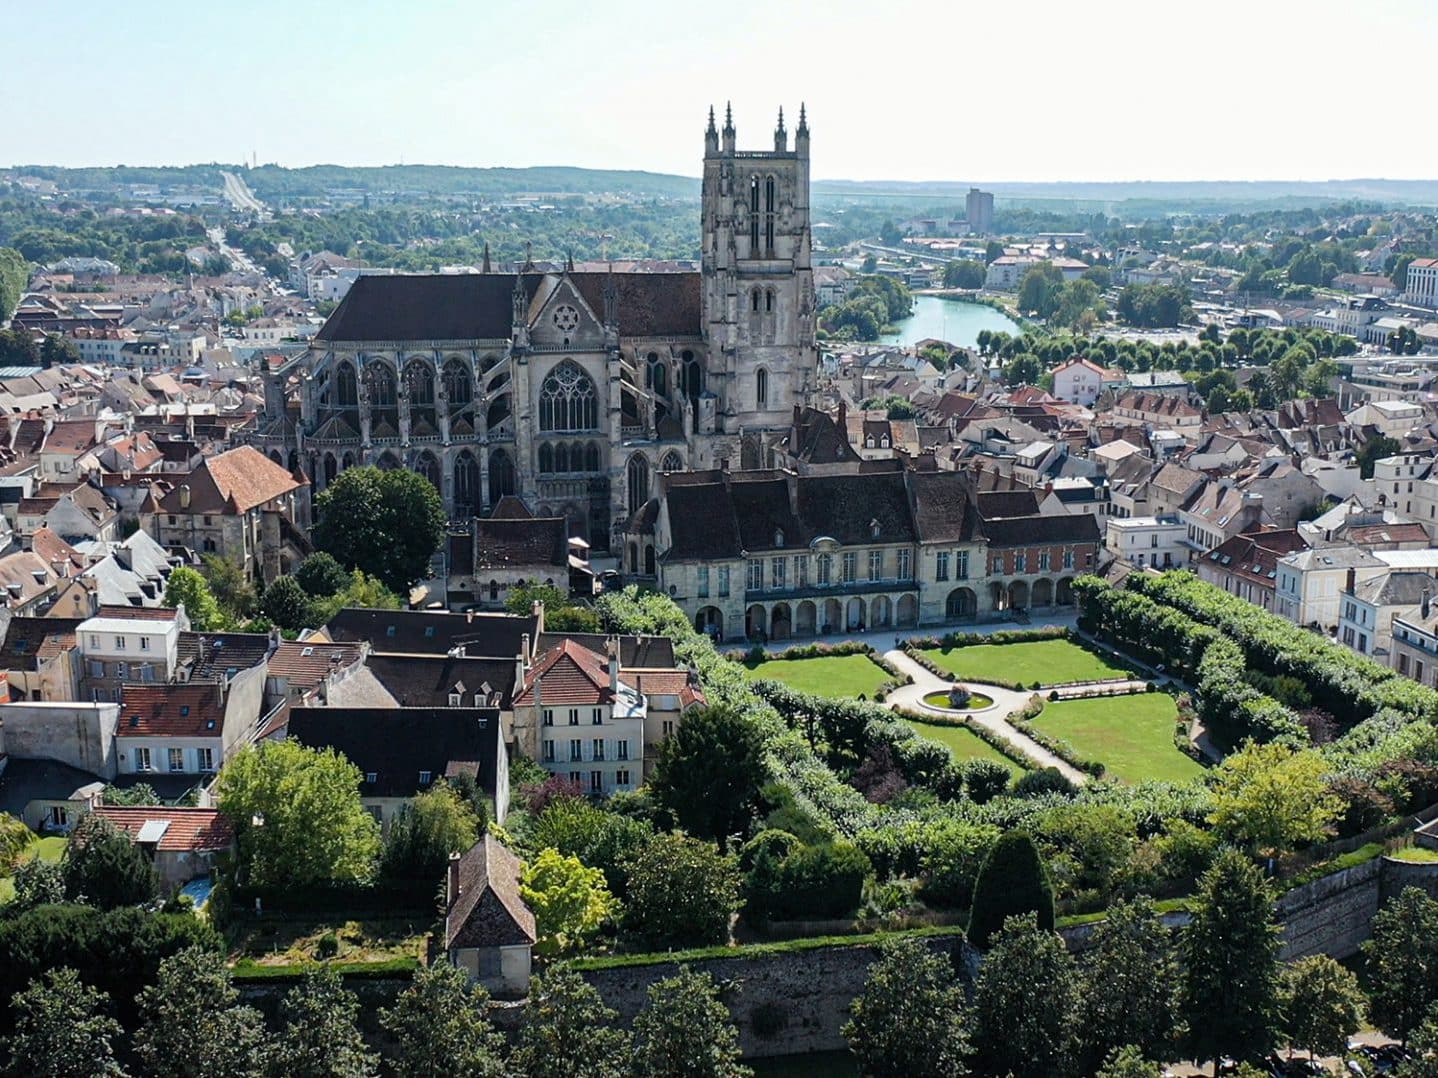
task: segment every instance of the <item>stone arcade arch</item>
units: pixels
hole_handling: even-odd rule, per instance
[[[880,595],[871,600],[869,606],[869,628],[888,628],[892,620],[892,602],[888,596]]]
[[[746,638],[753,640],[761,640],[767,635],[767,622],[766,615],[763,605],[754,604],[747,607],[745,624]]]
[[[918,604],[916,596],[912,592],[903,594],[899,599],[896,608],[895,624],[900,627],[916,627],[918,622]]]
[[[1052,582],[1046,578],[1037,580],[1033,583],[1031,591],[1031,603],[1034,608],[1041,608],[1053,605],[1054,588]]]
[[[1009,607],[1016,610],[1023,610],[1029,608],[1029,588],[1026,582],[1019,580],[1011,581],[1008,589]]]
[[[816,632],[816,621],[817,613],[815,603],[809,600],[803,600],[797,604],[795,613],[794,632],[796,636],[813,636]]]
[[[840,632],[844,628],[843,611],[843,606],[840,600],[836,598],[830,598],[825,600],[823,608],[823,618],[820,625],[820,632],[824,635]]]
[[[789,605],[785,603],[778,603],[773,608],[770,615],[770,639],[775,640],[787,639],[793,635],[793,620]]]
[[[1072,587],[1074,578],[1066,577],[1058,581],[1056,592],[1056,602],[1060,605],[1073,605],[1074,599]]]
[[[963,620],[977,617],[977,597],[974,591],[967,587],[959,587],[952,590],[948,595],[946,601],[945,615],[947,620]]]
[[[866,609],[864,600],[857,596],[849,598],[846,609],[845,629],[851,631],[860,631],[866,628]]]
[[[714,606],[705,606],[696,613],[695,620],[695,629],[701,632],[706,632],[722,640],[724,620],[722,612]]]

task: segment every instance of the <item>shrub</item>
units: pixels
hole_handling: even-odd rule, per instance
[[[1040,797],[1051,794],[1059,794],[1066,797],[1071,797],[1077,793],[1078,787],[1055,768],[1049,767],[1030,771],[1020,777],[1014,785],[1013,792],[1016,797]]]
[[[1025,832],[1011,831],[1000,836],[984,863],[976,881],[967,938],[975,946],[985,950],[1009,917],[1031,912],[1036,914],[1039,928],[1052,930],[1055,922],[1053,892],[1046,870],[1032,837]]]
[[[1328,790],[1341,801],[1341,813],[1335,825],[1340,837],[1353,836],[1386,823],[1395,813],[1394,803],[1390,797],[1374,786],[1358,778],[1350,777],[1338,777],[1327,780]]]
[[[971,759],[962,765],[964,784],[969,798],[977,804],[985,804],[1004,793],[1008,788],[1011,776],[1009,769],[997,761],[980,759]]]
[[[327,932],[317,940],[316,955],[320,960],[334,958],[339,952],[339,940],[335,932]]]
[[[860,904],[864,880],[870,872],[869,860],[854,844],[837,843],[818,846],[802,847],[790,853],[780,867],[780,889],[774,911],[780,916],[811,918],[839,917],[854,911]]]

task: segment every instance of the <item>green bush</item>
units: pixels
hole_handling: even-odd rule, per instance
[[[339,949],[339,940],[336,934],[332,932],[327,932],[317,941],[316,954],[319,959],[328,959],[337,956]]]
[[[1030,912],[1036,913],[1040,929],[1053,930],[1055,920],[1053,892],[1046,870],[1032,837],[1025,832],[1009,831],[1000,837],[985,861],[975,884],[968,934],[971,944],[986,950],[992,938],[1001,929],[1006,918]]]

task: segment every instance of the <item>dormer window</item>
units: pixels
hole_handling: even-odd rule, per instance
[[[365,777],[365,782],[372,785],[377,782],[377,772],[366,772]]]
[[[878,539],[880,535],[880,524],[877,519],[873,519],[870,523],[871,538]]]
[[[427,770],[421,770],[418,777],[419,785],[425,786],[430,785],[432,773]]]
[[[314,647],[306,647],[302,649],[302,657],[311,657],[314,653]]]
[[[180,708],[180,713],[181,717],[188,717],[190,713],[190,709],[189,705],[182,705]]]
[[[780,528],[776,528],[774,534],[774,546],[777,548],[784,546],[784,531]]]
[[[462,706],[463,697],[461,693],[457,692],[449,692],[448,697],[449,707],[458,707]]]

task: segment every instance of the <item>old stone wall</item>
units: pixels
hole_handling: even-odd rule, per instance
[[[1360,943],[1369,937],[1371,917],[1379,909],[1381,877],[1393,863],[1386,858],[1378,858],[1321,878],[1289,892],[1278,901],[1277,916],[1282,926],[1281,959],[1289,961],[1318,954],[1344,959],[1357,952]]]

